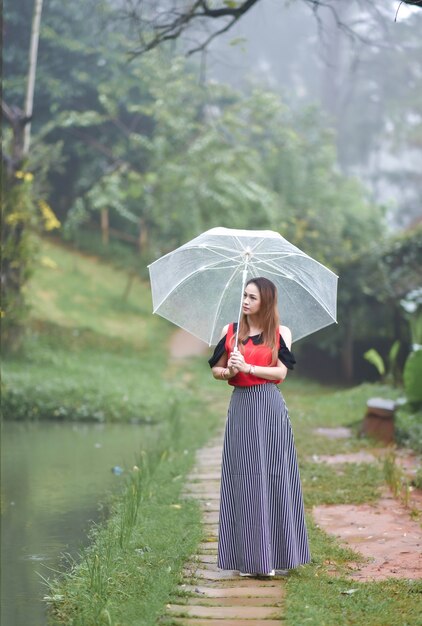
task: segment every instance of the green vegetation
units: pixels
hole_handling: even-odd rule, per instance
[[[48,581],[53,623],[80,625],[125,624],[154,624],[170,598],[175,596],[181,570],[201,539],[200,511],[195,502],[181,498],[184,478],[194,462],[194,450],[205,443],[222,419],[231,389],[220,384],[217,391],[204,358],[181,363],[168,359],[167,345],[173,327],[150,314],[150,294],[147,284],[137,279],[126,302],[121,297],[128,275],[89,256],[76,254],[62,247],[43,241],[40,262],[28,291],[33,317],[23,350],[4,363],[3,411],[8,419],[46,418],[150,422],[137,465],[130,473],[124,492],[113,501],[109,519],[101,526],[92,528],[89,545],[78,562],[68,563],[67,572]],[[351,562],[359,561],[358,555],[342,547],[313,523],[310,512],[313,505],[327,503],[359,503],[375,499],[388,473],[394,478],[394,466],[346,464],[337,470],[315,462],[313,455],[347,453],[377,445],[357,435],[368,397],[378,395],[398,396],[400,392],[383,385],[362,385],[351,389],[329,388],[298,378],[295,371],[282,387],[291,415],[300,462],[313,558],[311,564],[292,573],[287,580],[287,623],[339,624],[349,623],[377,625],[383,610],[383,624],[417,623],[422,598],[419,584],[402,581],[351,584],[346,578]],[[316,427],[349,426],[356,436],[333,441],[312,432]]]
[[[81,562],[73,564],[69,572],[56,581],[51,581],[49,595],[53,608],[55,623],[86,625],[91,624],[154,624],[178,581],[183,564],[194,551],[201,538],[200,509],[194,501],[179,500],[185,474],[192,465],[194,448],[201,442],[201,428],[195,428],[194,419],[198,417],[196,411],[185,417],[186,427],[178,423],[178,431],[168,428],[161,442],[153,451],[148,449],[129,479],[124,495],[118,499],[108,522],[100,528],[95,528],[91,536],[91,547],[85,551]],[[202,438],[206,434],[205,419],[202,425]],[[190,445],[188,451],[183,445]]]
[[[170,403],[178,401],[167,388],[162,374],[164,367],[159,361],[160,350],[168,338],[170,327],[158,318],[151,316],[150,294],[147,285],[138,282],[136,293],[126,303],[121,297],[128,275],[111,268],[102,266],[93,259],[83,258],[54,245],[44,243],[39,267],[28,298],[32,305],[33,321],[28,331],[26,342],[19,356],[8,360],[4,378],[3,415],[8,419],[55,418],[68,419],[156,421],[158,411],[162,419],[162,396],[168,395]],[[22,368],[22,359],[26,361],[26,367]]]
[[[422,602],[421,598],[422,588],[420,581],[413,581],[393,579],[377,583],[361,583],[327,575],[313,568],[309,568],[291,576],[287,583],[287,614],[285,621],[290,626],[301,624],[313,624],[317,626],[361,625],[370,626],[418,626],[422,625],[421,614]]]
[[[134,33],[111,2],[76,2],[68,6],[59,0],[51,0],[42,17],[36,91],[37,105],[32,127],[33,139],[28,160],[9,174],[15,190],[24,189],[30,203],[27,216],[13,232],[5,259],[17,276],[16,290],[4,299],[7,309],[2,326],[21,326],[26,307],[19,300],[26,270],[33,264],[33,257],[25,247],[25,237],[38,210],[37,201],[47,199],[63,225],[60,234],[86,250],[102,250],[105,256],[114,256],[130,273],[121,289],[124,304],[137,274],[145,272],[146,263],[213,226],[276,230],[341,276],[338,306],[341,325],[318,334],[307,343],[333,360],[344,381],[361,380],[363,359],[352,358],[374,347],[386,359],[386,347],[399,339],[402,352],[408,350],[408,334],[399,301],[419,285],[421,237],[416,227],[398,239],[389,237],[383,207],[374,204],[359,181],[339,171],[336,137],[321,109],[309,102],[299,105],[289,102],[287,92],[252,83],[241,92],[219,82],[198,81],[199,65],[164,47],[127,64],[127,47]],[[366,150],[387,122],[398,142],[403,118],[398,119],[397,101],[403,102],[403,90],[409,95],[405,105],[412,111],[419,89],[406,84],[397,96],[378,81],[384,70],[401,77],[402,59],[394,47],[389,63],[372,79],[363,72],[364,91],[352,80],[354,94],[359,100],[374,89],[374,102],[394,102],[394,114],[386,105],[377,117],[376,132],[366,132],[373,110],[363,125],[365,139],[353,144],[362,132],[362,106],[353,117],[355,131],[342,149],[354,153],[348,171],[355,171],[355,150]],[[23,106],[22,86],[28,69],[27,41],[32,15],[32,3],[16,0],[5,7],[9,44],[5,49],[5,93],[10,105]],[[417,23],[406,22],[393,30],[419,45]],[[379,58],[366,51],[368,67],[378,67]],[[8,131],[5,144],[8,157],[13,152]],[[343,134],[343,116],[336,123]],[[2,279],[7,287],[10,276]]]
[[[305,384],[292,376],[285,386],[285,396],[291,415],[300,462],[306,508],[319,504],[360,503],[376,499],[384,482],[400,481],[400,491],[403,487],[402,476],[397,479],[396,466],[387,460],[384,468],[381,463],[363,464],[346,463],[335,467],[312,462],[312,455],[343,454],[381,445],[372,440],[357,438],[358,431],[365,409],[366,400],[372,396],[398,397],[399,392],[383,385],[362,385],[348,390],[321,388],[312,383]],[[287,581],[287,592],[285,621],[292,626],[308,623],[318,626],[336,626],[343,624],[397,626],[422,624],[422,582],[396,579],[377,582],[358,583],[347,578],[351,560],[355,564],[363,559],[351,551],[340,548],[334,539],[315,526],[309,515],[308,523],[313,559],[310,565],[292,572]],[[351,438],[331,440],[311,432],[311,428],[349,426],[356,435]]]
[[[25,343],[20,352],[10,357],[4,362],[2,404],[3,414],[6,419],[49,419],[147,422],[152,426],[144,431],[142,453],[122,495],[115,500],[109,521],[91,532],[91,547],[84,552],[80,563],[68,563],[69,569],[58,581],[50,580],[49,596],[54,598],[54,620],[74,624],[101,624],[110,614],[112,622],[135,623],[140,614],[147,623],[153,623],[176,584],[183,563],[194,550],[201,536],[199,507],[193,502],[179,502],[185,475],[193,464],[195,449],[204,444],[215,429],[221,416],[220,405],[201,397],[200,388],[206,380],[196,376],[196,362],[180,365],[170,360],[167,346],[172,326],[151,314],[149,288],[137,279],[130,298],[124,303],[120,297],[128,275],[90,257],[78,255],[58,246],[43,242],[40,263],[30,284],[28,297],[32,304],[32,319]]]

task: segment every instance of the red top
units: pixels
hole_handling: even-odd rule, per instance
[[[268,367],[272,366],[272,352],[270,348],[264,344],[254,344],[251,337],[249,337],[247,343],[243,345],[243,353],[246,363],[252,365]],[[227,381],[229,385],[242,387],[251,386],[267,383],[273,383],[278,384],[282,382],[281,380],[269,380],[250,374],[240,372]],[[225,344],[225,349],[229,359],[234,343],[232,340],[234,334],[233,322],[228,327]],[[279,329],[277,332],[277,346],[279,342]]]

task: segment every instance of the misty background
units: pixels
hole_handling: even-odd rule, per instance
[[[392,229],[404,228],[422,219],[422,11],[395,1],[372,2],[372,9],[364,10],[352,2],[338,2],[336,10],[346,26],[354,29],[355,35],[338,27],[330,10],[321,6],[316,17],[308,6],[301,2],[281,2],[277,0],[264,0],[251,9],[231,30],[214,41],[206,55],[208,77],[245,89],[254,82],[276,90],[292,107],[312,103],[322,108],[326,115],[327,124],[335,128],[339,167],[343,172],[359,177],[367,186],[376,202],[385,205],[389,224]]]

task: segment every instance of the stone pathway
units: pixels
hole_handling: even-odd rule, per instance
[[[386,485],[378,502],[355,505],[347,504],[313,506],[313,516],[316,524],[328,533],[334,535],[342,543],[347,545],[367,558],[365,563],[350,564],[352,570],[349,575],[352,579],[362,581],[380,580],[389,578],[422,579],[422,529],[420,521],[422,510],[422,494],[420,490],[413,489],[408,495],[409,501],[407,507],[392,494]],[[346,463],[380,463],[394,449],[389,447],[332,455],[314,455],[307,460],[340,468]],[[411,481],[420,466],[420,459],[412,450],[399,449],[394,451],[395,461]],[[346,429],[328,429],[319,428],[317,433],[330,438],[347,437]]]
[[[383,495],[377,502],[357,505],[344,504],[340,505],[321,505],[313,507],[313,515],[317,525],[369,559],[366,563],[354,564],[353,571],[349,575],[352,579],[362,581],[380,580],[391,578],[422,579],[422,531],[420,522],[411,518],[408,509],[395,499],[386,488]]]
[[[189,333],[182,329],[177,329],[171,337],[169,348],[171,357],[175,359],[183,359],[192,356],[201,356],[207,354],[209,349],[206,343],[195,337]]]
[[[216,563],[217,551],[220,474],[223,433],[221,431],[208,445],[197,453],[197,461],[185,487],[185,497],[192,497],[198,500],[203,512],[204,541],[199,545],[198,553],[186,564],[183,574],[183,580],[179,588],[180,601],[167,605],[167,618],[172,618],[170,624],[185,626],[279,626],[282,615],[285,579],[278,577],[267,579],[240,578],[237,572],[219,570]]]

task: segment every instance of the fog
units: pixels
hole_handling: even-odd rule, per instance
[[[337,2],[337,16],[345,27],[338,27],[330,11],[320,10],[316,17],[305,2],[298,1],[287,3],[277,0],[261,0],[231,29],[214,40],[202,58],[207,78],[227,83],[244,91],[256,82],[278,92],[290,106],[319,105],[326,114],[327,122],[336,130],[339,165],[343,172],[357,176],[364,181],[375,200],[385,205],[390,225],[394,229],[407,227],[422,218],[422,142],[415,137],[422,131],[422,10],[395,1],[370,3],[370,10],[364,10],[365,2]]]

